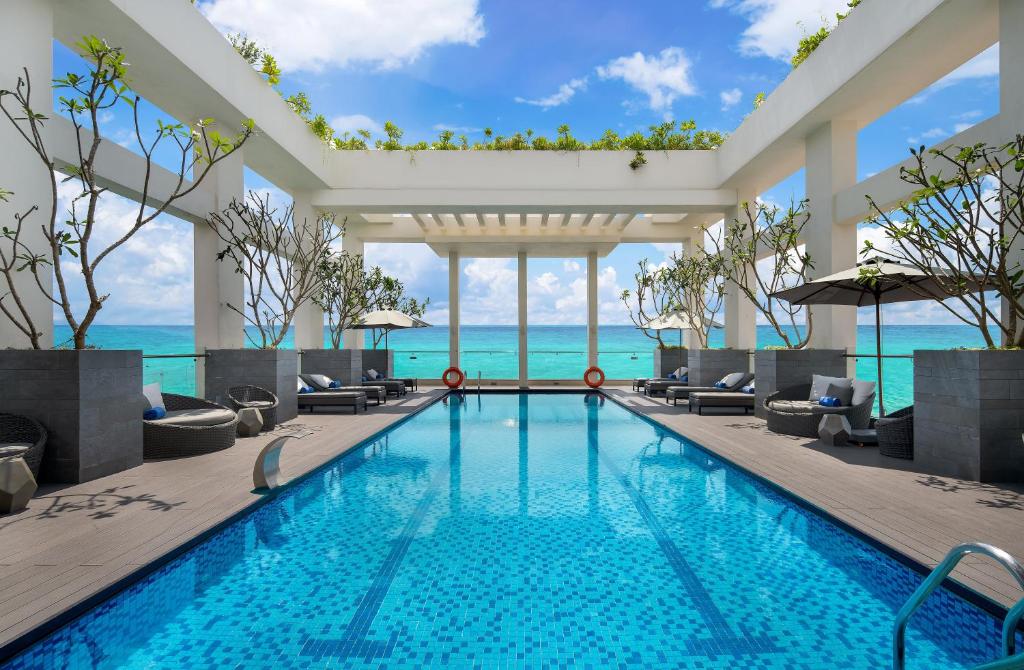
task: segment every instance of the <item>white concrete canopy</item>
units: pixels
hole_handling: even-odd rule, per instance
[[[212,117],[228,127],[252,117],[259,131],[234,161],[225,162],[205,188],[178,202],[171,213],[196,225],[195,281],[196,347],[233,346],[241,341],[241,320],[224,305],[240,288],[235,278],[225,276],[208,248],[207,214],[241,193],[244,165],[293,195],[303,217],[329,210],[348,220],[343,248],[361,254],[366,242],[423,243],[450,262],[451,363],[459,364],[459,259],[476,256],[517,258],[520,262],[520,322],[525,329],[525,268],[528,257],[586,257],[588,270],[588,361],[597,363],[596,282],[598,260],[623,243],[677,243],[701,237],[706,227],[739,214],[738,207],[805,166],[812,218],[805,241],[820,263],[816,272],[825,274],[849,267],[856,259],[856,224],[866,218],[865,193],[889,205],[910,194],[895,165],[863,181],[857,182],[856,132],[998,41],[1024,29],[1024,13],[1016,0],[866,0],[714,151],[647,152],[647,164],[635,171],[628,166],[633,152],[336,151],[322,145],[284,102],[189,2],[6,0],[4,16],[11,28],[0,48],[0,86],[9,88],[27,66],[38,83],[52,77],[52,38],[70,46],[84,34],[96,34],[127,50],[135,90],[172,117],[184,121]],[[1018,48],[1003,44],[999,115],[938,144],[1004,140],[1024,127],[1024,92]],[[0,219],[48,197],[44,176],[22,168],[30,158],[5,126],[0,129],[0,186],[17,192],[11,203],[0,203]],[[142,160],[129,150],[108,141],[97,166],[103,184],[124,197],[139,198]],[[739,348],[756,346],[753,305],[733,287],[727,287],[725,317],[727,345]],[[816,346],[855,347],[855,316],[841,308],[828,308],[816,328]],[[75,146],[68,122],[55,117],[47,130],[57,164],[75,163]],[[297,320],[297,346],[319,347],[320,311],[306,307]],[[38,300],[31,305],[52,342],[51,306]],[[27,346],[23,338],[5,323],[0,324],[0,346]],[[149,191],[156,197],[175,175],[157,168]],[[361,332],[345,336],[345,347],[360,347]]]

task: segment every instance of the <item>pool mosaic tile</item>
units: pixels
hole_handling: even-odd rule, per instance
[[[580,395],[509,395],[437,404],[373,443],[329,465],[5,664],[3,670],[142,668],[374,668],[659,668],[801,670],[888,668],[892,615],[921,580],[918,574],[689,442],[660,430],[613,403],[599,403]],[[915,617],[907,640],[911,669],[964,668],[997,657],[1000,622],[948,592],[938,592]]]

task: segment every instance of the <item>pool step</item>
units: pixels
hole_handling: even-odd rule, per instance
[[[966,543],[954,547],[919,586],[896,615],[893,631],[893,670],[905,670],[905,634],[910,618],[924,602],[932,592],[936,590],[963,558],[971,554],[984,555],[994,560],[1012,575],[1024,591],[1024,567],[1008,553],[994,546],[982,543]],[[1004,670],[1024,668],[1024,654],[1016,654],[1016,631],[1024,615],[1024,597],[1006,614],[1002,631],[1002,642],[1003,656],[995,661],[978,666],[973,670]]]

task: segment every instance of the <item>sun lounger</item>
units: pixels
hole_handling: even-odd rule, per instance
[[[754,377],[752,373],[742,372],[733,372],[724,377],[717,383],[725,387],[715,386],[687,386],[683,387],[679,386],[668,388],[666,392],[666,402],[675,405],[681,400],[688,400],[691,394],[696,393],[738,392],[741,388],[750,384]]]

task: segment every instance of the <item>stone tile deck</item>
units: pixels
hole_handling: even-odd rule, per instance
[[[198,457],[148,462],[137,468],[80,485],[41,488],[26,511],[12,516],[0,516],[0,647],[105,588],[158,557],[186,543],[227,518],[260,500],[252,491],[252,468],[257,453],[273,436],[264,434],[256,438],[240,439],[232,449]],[[282,452],[281,472],[289,480],[319,466],[426,405],[443,394],[441,390],[424,390],[353,416],[347,408],[304,413],[288,425],[303,425],[314,431],[309,436],[292,441]]]
[[[233,449],[201,457],[148,463],[136,469],[82,485],[42,490],[25,513],[0,518],[0,647],[254,503],[259,497],[250,492],[252,461],[269,437],[241,439]],[[754,417],[718,415],[689,415],[684,405],[676,409],[623,388],[608,388],[606,393],[633,409],[690,438],[723,457],[788,489],[880,542],[928,566],[936,564],[953,544],[971,539],[995,544],[1024,559],[1024,486],[992,486],[933,476],[915,470],[913,463],[881,458],[875,449],[827,447],[816,442],[772,434]],[[288,479],[317,467],[440,396],[443,391],[432,388],[353,417],[346,413],[301,414],[297,422],[316,429],[313,435],[293,442],[285,451],[281,469]],[[1021,597],[1010,577],[983,559],[967,560],[955,575],[963,584],[1007,606]]]
[[[970,540],[994,544],[1024,561],[1024,486],[983,484],[927,474],[911,462],[879,456],[877,448],[829,447],[817,441],[779,435],[766,430],[764,422],[751,416],[733,415],[689,414],[685,405],[673,408],[660,399],[651,399],[625,389],[609,389],[608,395],[655,421],[691,439],[724,458],[775,483],[824,510],[881,543],[929,567],[935,566],[954,545]],[[1008,607],[1024,596],[1010,575],[987,559],[968,557],[952,575],[962,584]]]

